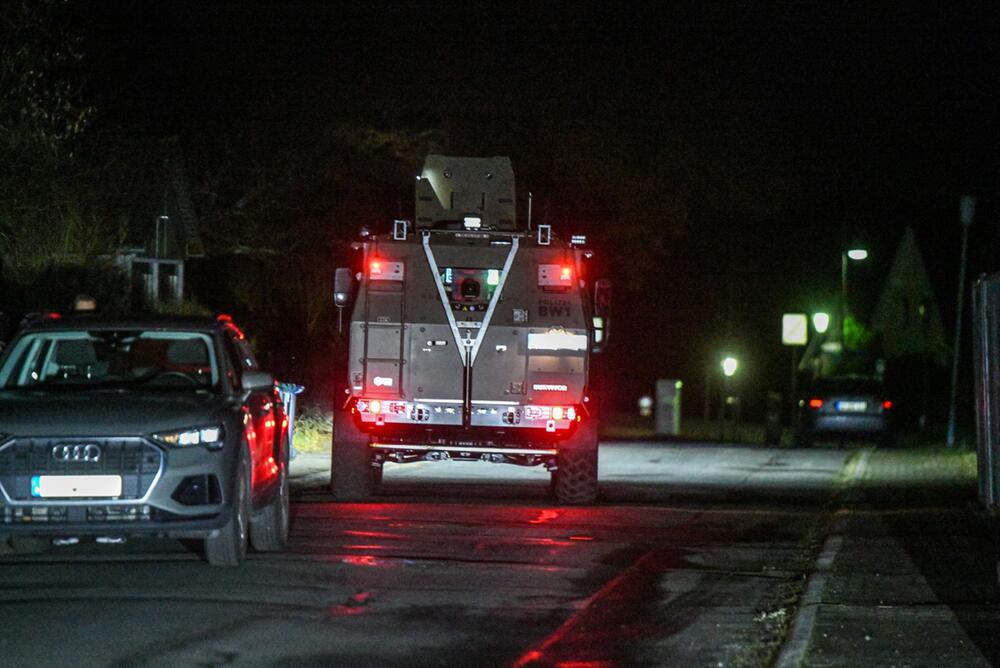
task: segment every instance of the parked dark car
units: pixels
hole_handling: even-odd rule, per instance
[[[895,406],[893,401],[887,397],[882,384],[876,379],[864,376],[840,376],[819,379],[799,401],[799,421],[796,440],[799,445],[810,446],[817,440],[874,441],[886,446],[894,444],[893,414]]]
[[[27,536],[106,539],[115,542],[131,535],[203,539],[205,556],[212,565],[237,565],[244,559],[249,542],[256,550],[276,550],[286,546],[289,523],[287,421],[273,377],[261,370],[241,330],[228,318],[151,318],[113,321],[92,316],[59,317],[53,313],[24,327],[5,349],[0,361],[0,536],[17,540]]]

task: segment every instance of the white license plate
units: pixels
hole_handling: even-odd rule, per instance
[[[863,412],[867,410],[867,401],[838,401],[836,405],[838,411],[845,412]]]
[[[31,496],[41,498],[78,498],[101,497],[119,497],[122,492],[122,480],[120,475],[41,475],[31,477]]]

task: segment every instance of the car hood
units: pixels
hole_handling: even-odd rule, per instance
[[[232,398],[205,392],[181,392],[104,389],[80,391],[0,391],[0,434],[19,436],[140,436],[172,429],[200,426],[221,421],[226,413],[236,406]]]

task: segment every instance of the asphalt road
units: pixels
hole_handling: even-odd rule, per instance
[[[0,656],[4,665],[197,666],[602,666],[927,665],[992,665],[1000,658],[993,632],[999,619],[993,523],[975,512],[969,479],[942,477],[939,466],[910,467],[904,452],[889,460],[868,449],[772,450],[752,447],[643,443],[605,443],[601,451],[601,503],[573,509],[550,504],[545,471],[481,463],[431,463],[387,468],[381,493],[372,504],[332,504],[326,494],[327,456],[302,454],[294,463],[292,547],[281,554],[254,554],[238,569],[210,569],[190,547],[174,541],[134,541],[122,546],[86,544],[50,548],[37,555],[0,555]]]

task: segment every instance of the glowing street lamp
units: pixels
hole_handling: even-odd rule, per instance
[[[738,361],[735,357],[727,356],[721,361],[721,366],[723,373],[727,378],[731,378],[736,373],[738,366]]]
[[[841,341],[843,341],[844,329],[846,322],[847,312],[847,272],[848,260],[858,261],[862,261],[868,258],[868,250],[860,248],[853,248],[842,251],[841,256],[842,260],[841,267],[841,280],[840,327]]]
[[[830,322],[830,314],[823,312],[817,312],[812,315],[812,322],[815,331],[820,334],[824,334],[828,330]]]

